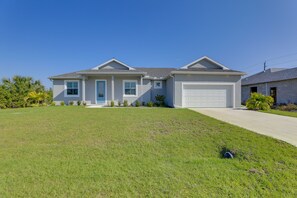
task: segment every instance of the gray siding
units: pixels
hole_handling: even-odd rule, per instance
[[[67,105],[69,102],[70,101],[74,101],[74,102],[83,100],[82,99],[81,96],[81,91],[79,93],[79,97],[66,97],[65,98],[64,93],[66,90],[64,89],[65,85],[65,80],[53,80],[53,100],[58,104],[60,104],[61,101],[64,101]],[[82,84],[80,80],[79,83],[79,90],[81,90],[81,89]]]
[[[103,66],[101,69],[111,69],[124,70],[128,70],[128,68],[114,61],[111,62]]]
[[[231,83],[235,83],[235,107],[240,107],[241,105],[241,76],[227,75],[208,75],[190,74],[186,75],[182,74],[177,74],[179,75],[175,75],[174,86],[174,106],[177,107],[182,107],[182,82],[214,82]]]
[[[118,101],[122,102],[127,99],[129,103],[133,103],[137,100],[140,100],[140,77],[132,76],[116,76],[115,74],[114,79],[114,100],[117,104]],[[107,88],[107,103],[110,103],[112,99],[112,92],[111,94],[112,88],[112,76],[105,76],[100,76],[94,77],[90,77],[85,81],[86,83],[86,99],[87,103],[92,104],[96,104],[95,93],[95,81],[98,80],[106,80],[107,84],[106,86]],[[123,90],[123,80],[137,80],[138,88],[138,96],[136,97],[124,97]]]
[[[86,89],[85,92],[86,102],[89,104],[96,104],[96,100],[95,95],[96,91],[95,90],[96,86],[95,84],[96,80],[106,80],[107,96],[107,102],[110,102],[111,100],[111,76],[97,76],[95,77],[90,77],[86,80],[85,81],[85,85]]]
[[[270,88],[272,87],[276,87],[277,89],[277,101],[276,101],[278,104],[283,103],[297,103],[297,79],[291,79],[293,80],[288,80],[272,82],[268,82],[267,85],[267,89],[266,87],[266,83],[262,83],[253,85],[246,85],[242,86],[242,102],[244,103],[250,96],[250,88],[253,87],[257,87],[257,92],[266,95],[270,95]]]
[[[124,102],[122,101],[127,100],[129,104],[132,103],[133,103],[137,100],[140,100],[140,77],[132,76],[115,76],[114,79],[114,96],[115,101],[119,101]],[[137,80],[138,88],[138,96],[136,97],[124,97],[123,86],[123,80]],[[111,88],[109,91],[111,92]]]
[[[149,80],[145,79],[144,81],[143,79],[143,88],[142,101],[146,103],[150,101],[151,99],[151,86],[152,88],[151,80]]]
[[[173,103],[173,78],[171,77],[167,79],[166,84],[166,102],[168,106],[172,107],[174,106]]]
[[[162,95],[166,96],[166,81],[162,80],[155,80],[157,81],[161,81],[162,83],[162,88],[160,89],[155,89],[154,86],[154,80],[152,80],[151,83],[151,101],[156,102],[155,96],[156,97],[158,95]]]
[[[220,69],[222,68],[217,65],[207,60],[202,60],[188,67],[191,68],[196,68],[211,69]]]

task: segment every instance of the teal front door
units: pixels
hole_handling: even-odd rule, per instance
[[[101,80],[97,80],[96,83],[96,96],[97,104],[101,104],[106,103],[106,81]]]

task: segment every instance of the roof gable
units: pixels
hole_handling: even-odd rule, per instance
[[[108,61],[97,66],[91,69],[94,70],[102,70],[106,69],[111,70],[113,69],[118,70],[135,70],[135,69],[115,59],[112,59]]]
[[[213,60],[206,56],[204,56],[180,68],[183,69],[217,69],[230,70],[227,67]]]

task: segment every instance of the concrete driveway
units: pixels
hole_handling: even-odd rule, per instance
[[[266,135],[289,143],[297,147],[297,118],[290,117],[252,111],[241,109],[236,109],[214,108],[192,108],[190,109],[225,122],[242,127],[260,134]]]

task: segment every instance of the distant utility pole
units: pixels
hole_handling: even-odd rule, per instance
[[[264,73],[266,70],[266,60],[264,63]]]

